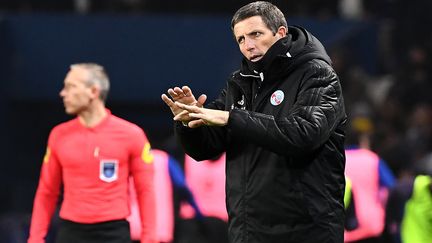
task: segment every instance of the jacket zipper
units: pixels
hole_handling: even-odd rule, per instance
[[[262,85],[264,80],[264,76],[263,72],[261,72],[259,73],[260,83],[259,81],[258,86],[253,98],[253,100],[251,106],[252,111],[256,111],[258,106],[255,106],[255,102],[257,97],[261,90]]]
[[[247,178],[246,167],[248,163],[245,162],[245,159],[242,160],[243,166],[243,172],[242,170],[243,178],[243,208],[242,206],[243,220],[242,224],[243,226],[243,233],[241,238],[246,242],[248,241],[248,236],[247,223],[246,225],[247,219],[247,196],[246,198],[247,190]],[[248,107],[251,109],[252,107],[253,101],[249,102],[248,97],[246,97],[246,93],[244,89],[241,87],[242,86],[235,81],[233,82],[238,88],[242,96],[245,97],[245,106],[247,111]],[[257,76],[248,75],[247,76],[251,77],[255,77]],[[241,76],[246,77],[246,76],[241,74]],[[254,97],[252,97],[252,100],[254,100]]]

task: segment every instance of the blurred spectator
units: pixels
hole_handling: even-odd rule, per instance
[[[406,52],[406,58],[402,58],[403,61],[399,62],[400,69],[396,74],[396,79],[394,84],[390,91],[389,98],[391,100],[398,103],[403,112],[407,113],[414,106],[421,103],[431,103],[432,99],[429,92],[432,88],[432,82],[430,82],[432,77],[431,72],[431,62],[428,51],[422,46],[413,45],[409,47]],[[404,52],[400,53],[404,55]]]
[[[183,219],[182,224],[183,229],[180,233],[185,236],[180,238],[186,242],[190,241],[200,243],[223,243],[228,242],[228,223],[228,216],[225,203],[225,152],[211,160],[207,160],[198,162],[189,156],[185,154],[185,175],[187,183],[193,194],[198,206],[204,217],[204,222],[196,222],[196,211],[186,203],[181,203],[180,215]],[[200,241],[196,241],[198,238],[185,238],[190,234],[198,236]]]
[[[431,104],[420,104],[412,107],[411,112],[408,118],[408,125],[406,131],[406,143],[412,154],[413,161],[417,161],[424,156],[430,151],[432,150],[432,108]]]
[[[363,1],[361,0],[340,0],[338,6],[339,14],[340,12],[341,17],[348,19],[361,19],[363,16]]]
[[[77,13],[85,14],[89,12],[90,10],[91,1],[89,0],[74,0],[74,7]]]
[[[155,181],[154,185],[156,194],[155,193],[156,209],[156,238],[158,243],[170,243],[174,241],[175,214],[174,209],[173,189],[179,191],[182,196],[183,194],[185,200],[194,212],[194,217],[200,220],[202,219],[202,215],[194,200],[193,196],[186,184],[183,173],[178,163],[174,158],[164,151],[156,149],[152,149],[152,153],[154,157],[154,165],[155,169],[154,178]],[[139,242],[141,231],[141,226],[138,203],[135,188],[133,183],[129,183],[131,214],[128,218],[130,225],[132,240]]]
[[[432,242],[432,152],[417,162],[413,169],[415,173],[412,177],[401,180],[390,194],[386,211],[386,230],[391,236],[392,243],[409,243]]]
[[[351,144],[346,151],[346,165],[345,172],[351,183],[351,187],[352,197],[351,202],[355,204],[354,209],[346,214],[348,224],[345,231],[345,242],[366,242],[370,243],[375,242],[381,242],[381,234],[383,233],[385,222],[385,205],[389,188],[393,187],[395,180],[393,174],[382,159],[375,153],[369,149],[369,134],[373,127],[370,121],[365,117],[354,117],[352,123],[351,131],[347,136],[347,142],[356,141],[356,144]]]
[[[201,211],[204,215],[218,218],[224,221],[228,221],[228,217],[225,204],[225,154],[222,154],[213,160],[207,160],[199,162],[196,161],[186,154],[185,163],[185,173],[186,181],[190,188]],[[188,219],[194,217],[194,210],[187,204],[182,204],[180,213],[182,218]]]

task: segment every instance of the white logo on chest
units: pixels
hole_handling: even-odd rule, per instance
[[[272,105],[276,106],[282,103],[284,99],[284,95],[283,91],[279,90],[276,90],[272,95],[271,94],[270,101]]]

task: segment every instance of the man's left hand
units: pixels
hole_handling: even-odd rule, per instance
[[[228,111],[216,110],[199,107],[192,105],[186,105],[178,102],[174,102],[178,107],[189,112],[189,117],[197,119],[195,120],[189,121],[188,125],[190,128],[194,128],[199,127],[203,125],[212,126],[224,126],[228,123],[229,113]],[[181,114],[174,116],[174,120],[181,120]]]

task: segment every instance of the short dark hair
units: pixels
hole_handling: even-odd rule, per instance
[[[235,25],[239,22],[251,17],[256,16],[260,16],[265,24],[274,34],[278,31],[279,27],[283,26],[287,28],[287,22],[285,17],[281,10],[271,3],[264,1],[257,1],[248,4],[240,8],[234,15],[231,22],[231,28],[233,32]]]

